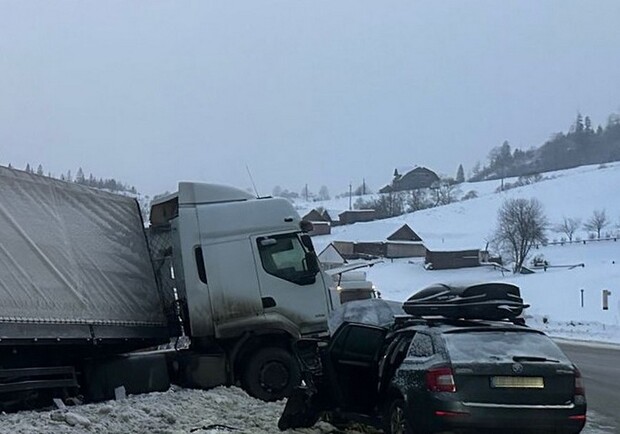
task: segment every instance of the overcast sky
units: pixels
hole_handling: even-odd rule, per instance
[[[27,162],[56,174],[82,167],[86,173],[123,180],[148,194],[174,189],[178,180],[198,180],[250,187],[246,164],[250,169],[261,194],[269,194],[275,185],[299,191],[306,182],[313,192],[326,184],[334,195],[360,183],[364,177],[374,190],[389,182],[395,166],[422,165],[453,177],[460,162],[467,170],[505,140],[518,147],[540,146],[553,132],[566,131],[578,111],[590,115],[596,125],[620,109],[620,1],[359,1],[97,1],[1,1],[0,6],[0,163],[23,168]]]

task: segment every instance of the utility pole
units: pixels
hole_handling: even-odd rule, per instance
[[[308,184],[305,184],[305,199],[307,203],[308,200]]]
[[[349,210],[352,210],[352,185],[350,182],[349,187]]]
[[[362,191],[362,195],[365,195],[366,193],[365,178],[363,178]]]

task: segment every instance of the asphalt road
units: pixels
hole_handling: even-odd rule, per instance
[[[588,406],[588,424],[583,433],[611,433],[616,434],[620,433],[620,346],[603,346],[574,343],[567,341],[557,341],[559,345],[566,354],[580,368],[585,383]]]

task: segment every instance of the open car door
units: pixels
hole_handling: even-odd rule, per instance
[[[327,349],[324,359],[324,371],[333,396],[333,400],[342,411],[368,413],[375,406],[378,395],[378,380],[379,362],[381,358],[387,332],[386,328],[371,325],[352,323],[344,323],[335,333]]]
[[[319,350],[318,346],[314,346],[317,352],[318,362],[313,361],[312,353],[313,349],[312,342],[299,342],[306,351],[295,350],[300,363],[305,384],[295,389],[289,398],[278,423],[280,430],[292,428],[310,427],[316,423],[322,411],[330,411],[338,409],[343,412],[352,413],[368,413],[375,407],[378,396],[378,379],[379,363],[382,356],[387,329],[377,326],[345,322],[337,329],[326,348]]]

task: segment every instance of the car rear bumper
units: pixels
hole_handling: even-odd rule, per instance
[[[569,404],[565,405],[511,405],[442,401],[433,406],[430,427],[432,431],[454,430],[464,432],[478,432],[482,430],[501,430],[501,432],[536,433],[579,433],[585,424],[586,405]]]

